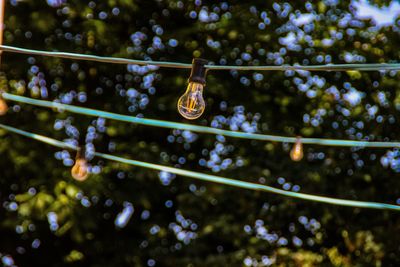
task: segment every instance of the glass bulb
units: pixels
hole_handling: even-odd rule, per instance
[[[71,171],[71,174],[74,179],[80,181],[85,181],[88,177],[89,174],[88,171],[87,161],[85,159],[79,158],[77,159],[76,160],[75,164],[73,167]]]
[[[192,120],[200,117],[204,111],[205,107],[205,102],[202,94],[204,85],[200,83],[194,82],[190,82],[184,95],[181,96],[178,101],[178,111],[184,118]]]
[[[6,114],[8,110],[8,106],[4,99],[3,100],[0,96],[0,116],[4,115]]]
[[[290,156],[293,161],[300,161],[303,157],[303,146],[301,140],[302,139],[298,137],[296,140],[295,144],[290,153]]]

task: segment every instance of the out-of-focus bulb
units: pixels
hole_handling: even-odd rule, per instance
[[[184,95],[181,96],[178,101],[178,111],[184,118],[192,120],[200,117],[204,111],[205,107],[205,102],[202,95],[203,91],[203,84],[198,83],[194,82],[190,82]]]
[[[193,60],[192,65],[192,69],[191,74],[188,81],[189,83],[187,87],[186,92],[179,98],[177,106],[179,112],[184,118],[192,120],[200,117],[203,113],[205,109],[205,102],[203,98],[203,89],[206,83],[206,74],[207,70],[204,66],[209,62],[206,60],[197,58]]]
[[[82,158],[77,158],[75,162],[75,164],[71,170],[71,174],[74,179],[78,181],[85,181],[88,177],[89,176],[88,167],[86,159]]]
[[[297,137],[295,144],[290,152],[290,156],[293,161],[300,161],[303,157],[303,145],[300,137]]]
[[[8,110],[8,106],[4,99],[0,97],[0,116],[4,115],[6,114]]]

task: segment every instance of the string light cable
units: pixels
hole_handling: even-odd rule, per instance
[[[161,120],[142,118],[114,113],[98,110],[60,103],[52,101],[40,100],[4,92],[0,93],[0,97],[6,100],[38,106],[47,108],[56,109],[59,111],[66,111],[78,114],[97,117],[142,125],[165,128],[191,131],[201,133],[220,135],[237,138],[265,141],[291,143],[299,143],[299,137],[291,137],[272,135],[233,131],[210,127],[191,124],[181,123]],[[346,140],[317,138],[301,138],[301,143],[325,146],[331,146],[375,148],[389,148],[400,147],[400,142]]]
[[[392,70],[400,70],[400,63],[364,63],[360,64],[337,64],[315,65],[292,65],[270,66],[239,66],[217,65],[205,65],[203,66],[209,70],[227,70],[258,71],[279,71],[292,70],[315,71],[369,71]],[[122,64],[149,65],[168,68],[192,69],[192,64],[163,61],[156,61],[138,60],[125,58],[111,57],[104,57],[77,53],[45,51],[41,50],[36,50],[4,45],[0,45],[0,51],[8,52],[31,55],[44,56],[68,59],[92,61],[105,63]]]
[[[400,211],[400,206],[390,204],[375,202],[370,202],[341,199],[302,193],[287,191],[269,186],[255,183],[238,180],[231,178],[224,177],[207,174],[161,165],[125,158],[99,152],[95,152],[95,156],[105,159],[144,168],[160,171],[164,171],[178,175],[208,182],[216,183],[224,185],[257,191],[261,191],[275,194],[287,197],[341,206],[346,206],[358,208],[365,208],[387,210]],[[78,151],[79,147],[44,136],[32,133],[2,124],[0,124],[0,128],[10,132],[18,134],[59,148]]]
[[[55,52],[29,49],[3,45],[0,41],[0,51],[32,55],[44,56],[69,59],[91,61],[107,63],[122,64],[149,65],[161,67],[172,68],[191,69],[192,71],[186,91],[178,100],[177,107],[180,114],[187,119],[193,120],[199,118],[203,113],[205,109],[205,102],[203,98],[203,91],[206,81],[206,74],[208,70],[242,70],[265,71],[284,71],[288,70],[307,71],[371,71],[394,70],[400,70],[400,63],[377,63],[368,64],[364,63],[360,64],[337,64],[315,65],[298,65],[264,66],[236,66],[208,64],[208,60],[195,58],[191,64],[181,63],[177,62],[138,60],[125,58],[111,57],[104,57],[92,55],[64,52]]]

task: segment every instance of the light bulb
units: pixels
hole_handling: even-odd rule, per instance
[[[203,59],[195,58],[197,59],[193,59],[192,66],[191,74],[188,81],[189,83],[187,87],[186,92],[180,97],[178,101],[177,106],[179,112],[184,118],[192,120],[200,117],[203,113],[205,109],[205,102],[203,98],[203,89],[206,83],[206,74],[207,70],[205,67],[208,61]]]
[[[303,157],[303,145],[300,137],[297,137],[295,144],[290,152],[290,156],[293,161],[300,161]]]
[[[184,95],[181,96],[178,101],[178,111],[184,118],[193,120],[200,117],[204,111],[205,107],[205,102],[202,95],[204,86],[202,84],[194,82],[190,82]]]
[[[6,114],[8,110],[8,106],[4,99],[0,97],[0,116],[1,116]]]
[[[85,181],[88,177],[89,173],[86,159],[82,158],[77,158],[75,162],[75,164],[71,170],[71,174],[74,179],[78,181]]]

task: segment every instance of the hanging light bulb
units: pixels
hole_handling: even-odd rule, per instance
[[[1,94],[2,96],[2,92],[0,92],[0,116],[1,116],[6,114],[8,110],[8,106],[6,102],[2,97]]]
[[[293,161],[300,161],[303,157],[303,145],[301,141],[301,137],[297,137],[296,140],[296,141],[291,151],[290,152],[290,156]]]
[[[204,111],[205,107],[205,102],[203,98],[203,89],[206,83],[206,78],[205,80],[207,70],[205,66],[208,62],[207,60],[198,58],[194,58],[192,64],[192,69],[191,74],[188,81],[189,83],[187,87],[186,92],[179,98],[177,106],[179,112],[184,118],[192,120],[200,117]]]
[[[82,149],[79,149],[76,157],[75,164],[72,168],[71,170],[71,174],[74,179],[78,181],[85,181],[88,177],[89,176],[87,160],[86,161],[84,154],[84,150],[82,153]],[[82,155],[83,153],[83,157]]]

